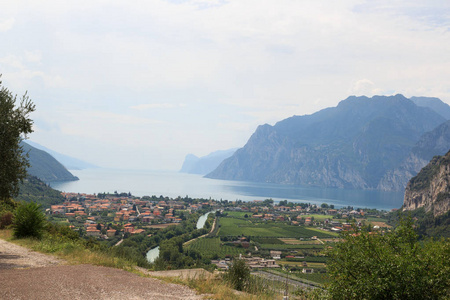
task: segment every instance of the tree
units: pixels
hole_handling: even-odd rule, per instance
[[[0,201],[9,201],[10,198],[18,194],[19,184],[27,175],[27,169],[29,166],[28,155],[23,153],[22,147],[20,144],[22,140],[26,138],[28,134],[32,132],[32,121],[28,115],[35,110],[35,106],[26,94],[21,98],[20,105],[16,106],[17,96],[13,95],[8,89],[2,86],[2,82],[0,80]]]
[[[399,227],[392,231],[385,233],[373,233],[363,230],[356,230],[343,235],[344,241],[335,245],[329,253],[330,259],[328,266],[328,271],[330,282],[327,289],[332,299],[445,299],[450,293],[450,240],[435,241],[431,240],[419,242],[413,228],[411,219],[402,220]]]
[[[21,203],[16,209],[14,215],[14,236],[18,238],[25,237],[34,237],[39,238],[41,237],[46,224],[46,220],[45,216],[41,210],[41,206],[33,201],[28,203]]]

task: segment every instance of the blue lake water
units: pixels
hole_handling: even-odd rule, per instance
[[[66,192],[92,193],[113,192],[131,192],[134,196],[154,195],[158,196],[162,195],[174,198],[188,196],[193,198],[220,199],[232,201],[236,200],[251,201],[271,198],[276,201],[283,200],[294,202],[305,202],[319,205],[323,203],[332,204],[336,207],[351,206],[355,208],[373,208],[389,210],[393,208],[400,208],[403,202],[403,192],[389,192],[365,190],[337,189],[262,183],[208,179],[198,175],[180,173],[172,171],[147,171],[125,170],[93,169],[75,170],[70,172],[79,177],[80,181],[68,182],[57,182],[50,184],[54,188]]]

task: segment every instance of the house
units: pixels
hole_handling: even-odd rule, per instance
[[[314,269],[308,268],[303,268],[302,271],[302,273],[306,274],[310,274],[314,273]]]
[[[116,230],[114,229],[111,229],[107,230],[107,236],[110,237],[114,237],[116,233]]]
[[[271,250],[270,252],[270,256],[274,259],[281,259],[281,253],[282,253],[281,251],[277,251]]]
[[[91,227],[89,227],[86,231],[86,235],[89,236],[100,237],[101,231],[96,229],[94,229]]]
[[[140,234],[145,232],[145,230],[143,229],[137,229],[133,231],[132,230],[131,234]]]
[[[229,266],[225,260],[211,260],[211,264],[215,264],[218,268],[219,269],[224,270],[228,270]]]

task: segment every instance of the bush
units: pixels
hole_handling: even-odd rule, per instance
[[[248,285],[250,278],[250,270],[243,259],[234,259],[233,263],[229,269],[225,277],[226,280],[231,283],[232,287],[237,290],[241,291]]]
[[[447,299],[450,292],[450,281],[448,275],[450,271],[450,240],[443,239],[439,241],[429,240],[419,242],[413,228],[411,219],[400,221],[400,226],[393,231],[382,234],[373,234],[369,232],[361,231],[343,234],[343,242],[336,244],[330,252],[330,260],[328,264],[328,271],[331,283],[326,287],[332,299]]]
[[[1,214],[0,219],[0,229],[4,229],[5,228],[13,223],[13,213],[8,211]]]
[[[46,224],[46,220],[45,216],[41,210],[40,211],[41,206],[33,201],[29,203],[21,203],[16,209],[14,215],[14,219],[13,223],[14,229],[14,236],[17,238],[26,237],[30,237],[41,238],[44,229]]]

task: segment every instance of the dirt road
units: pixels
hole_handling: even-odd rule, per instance
[[[37,253],[0,239],[0,299],[179,299],[188,300],[205,299],[187,287],[179,285],[165,283],[156,279],[144,277],[118,269],[88,265],[65,265],[65,262],[48,255]]]

